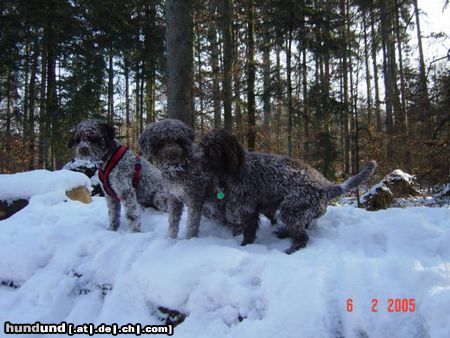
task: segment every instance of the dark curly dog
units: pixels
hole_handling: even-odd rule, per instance
[[[130,150],[118,143],[115,139],[115,132],[114,127],[106,122],[94,118],[80,122],[73,130],[69,143],[69,147],[76,146],[76,158],[89,161],[96,164],[99,169],[99,176],[102,181],[106,196],[110,224],[110,228],[115,231],[119,228],[121,202],[126,210],[126,216],[132,231],[140,231],[139,217],[142,211],[141,207],[152,207],[158,210],[167,211],[168,190],[164,185],[160,171],[144,159],[141,159]]]
[[[202,167],[201,154],[193,142],[195,137],[194,131],[187,125],[179,120],[171,119],[167,119],[149,124],[140,137],[139,142],[142,153],[148,159],[155,159],[167,184],[170,193],[169,202],[169,234],[170,238],[177,238],[183,205],[186,204],[188,211],[188,216],[186,238],[198,237],[200,221],[202,214],[208,217],[225,223],[224,203],[217,198],[217,183],[212,174]]]
[[[225,182],[226,210],[226,219],[231,223],[241,227],[244,235],[242,246],[251,243],[255,240],[258,226],[259,213],[269,210],[279,209],[281,218],[285,225],[285,230],[292,239],[292,246],[285,252],[290,254],[306,246],[308,239],[306,231],[311,222],[324,214],[329,200],[344,193],[366,181],[376,168],[376,162],[370,162],[356,175],[350,178],[340,185],[331,183],[316,170],[302,161],[279,155],[251,152],[246,152],[235,137],[224,130],[217,129],[205,136],[200,144],[203,153],[204,165],[214,172],[219,181]]]

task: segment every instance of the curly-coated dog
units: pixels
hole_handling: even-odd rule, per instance
[[[198,236],[201,217],[202,213],[210,218],[225,222],[223,209],[224,203],[217,196],[217,183],[212,175],[201,166],[201,155],[197,150],[197,146],[193,143],[195,136],[194,130],[181,121],[173,119],[166,119],[148,125],[141,135],[139,141],[140,147],[144,156],[149,159],[155,159],[167,184],[170,193],[169,202],[169,234],[170,238],[177,238],[183,205],[186,204],[188,211],[187,231],[185,236],[187,239]]]
[[[305,247],[309,238],[305,231],[313,221],[324,214],[329,200],[340,195],[365,182],[374,171],[376,167],[376,161],[370,162],[356,175],[348,179],[342,184],[332,184],[317,171],[305,162],[287,157],[278,155],[245,151],[239,143],[236,137],[221,129],[215,129],[203,138],[200,144],[203,153],[204,165],[214,172],[219,181],[225,182],[225,194],[227,198],[225,210],[227,221],[242,228],[244,236],[242,246],[251,243],[255,240],[258,226],[259,213],[268,210],[280,209],[281,218],[292,241],[292,246],[285,252],[290,254],[301,248]]]
[[[113,126],[104,121],[96,119],[89,119],[81,122],[73,129],[68,147],[76,146],[76,158],[90,161],[98,166],[99,177],[102,182],[106,195],[110,226],[115,231],[119,228],[121,203],[124,206],[127,220],[132,231],[136,232],[140,231],[140,224],[139,217],[142,211],[141,207],[150,207],[160,210],[167,211],[168,192],[160,171],[146,160],[142,159],[127,148],[119,144],[115,138],[115,130]]]

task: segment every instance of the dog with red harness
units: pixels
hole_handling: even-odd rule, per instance
[[[129,149],[115,140],[115,130],[112,125],[104,121],[96,119],[89,119],[81,122],[73,129],[69,143],[69,147],[76,146],[76,158],[93,162],[98,166],[98,175],[106,195],[110,226],[111,230],[115,231],[119,228],[121,204],[125,209],[125,214],[131,231],[140,232],[140,222],[139,218],[142,212],[142,207],[151,207],[158,210],[167,211],[168,197],[168,191],[159,170],[146,160],[135,154]]]

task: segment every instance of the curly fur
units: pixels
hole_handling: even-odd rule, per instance
[[[167,188],[164,186],[162,176],[160,171],[146,160],[141,159],[141,171],[140,182],[136,190],[132,185],[132,180],[134,173],[136,156],[132,151],[128,149],[112,171],[109,176],[109,183],[118,196],[120,201],[115,200],[106,194],[108,209],[110,228],[115,231],[119,228],[121,203],[124,205],[126,217],[132,231],[140,231],[140,224],[139,217],[142,211],[141,207],[152,207],[158,210],[167,210],[168,194]],[[115,139],[115,131],[113,126],[106,122],[95,119],[81,121],[72,131],[68,146],[76,146],[76,158],[89,161],[104,169],[110,158],[114,150],[121,145]]]
[[[376,168],[376,162],[369,162],[361,172],[340,185],[331,183],[316,170],[303,161],[277,155],[245,151],[234,136],[221,129],[216,129],[204,137],[200,144],[206,166],[214,173],[218,180],[225,182],[225,193],[228,198],[226,202],[226,220],[242,229],[244,236],[242,245],[251,243],[255,240],[258,223],[259,213],[279,209],[281,218],[286,227],[285,230],[292,239],[292,246],[285,252],[292,253],[306,246],[308,239],[306,230],[313,221],[324,214],[329,200],[342,194],[366,181]]]
[[[203,168],[201,164],[201,155],[198,151],[198,147],[193,143],[195,136],[194,131],[187,125],[179,120],[171,119],[167,119],[149,124],[140,137],[139,142],[142,153],[148,159],[154,159],[161,170],[163,177],[166,181],[170,193],[169,202],[169,236],[174,239],[178,236],[180,220],[184,203],[186,204],[188,212],[187,231],[185,236],[187,239],[198,236],[201,216],[202,214],[225,223],[224,203],[216,198],[216,191],[217,183],[211,173]]]

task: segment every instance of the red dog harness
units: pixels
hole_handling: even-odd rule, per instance
[[[120,160],[128,149],[127,147],[123,146],[119,146],[115,151],[108,162],[104,171],[100,166],[98,169],[98,174],[99,178],[102,183],[105,192],[115,200],[120,201],[119,197],[115,192],[110,185],[109,180],[109,174],[115,167]],[[134,174],[132,180],[132,185],[136,190],[140,182],[141,168],[141,163],[140,156],[136,155],[136,159],[135,163]]]

